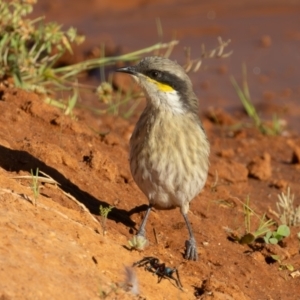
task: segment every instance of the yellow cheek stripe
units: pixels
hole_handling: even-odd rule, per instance
[[[160,91],[167,92],[171,92],[175,90],[170,86],[166,84],[161,83],[150,78],[147,78],[147,80],[157,85],[157,86]]]

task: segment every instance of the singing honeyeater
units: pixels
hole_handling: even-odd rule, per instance
[[[206,181],[209,165],[209,156],[210,148],[208,140],[198,115],[198,100],[194,92],[190,78],[179,64],[166,58],[152,56],[144,58],[136,65],[118,69],[117,71],[131,74],[142,88],[146,98],[146,106],[137,123],[130,140],[130,167],[132,175],[137,185],[149,200],[149,206],[136,237],[145,237],[145,225],[152,207],[159,209],[171,209],[179,207],[186,223],[190,238],[186,242],[186,248],[185,259],[198,260],[196,243],[190,223],[188,219],[189,203],[202,189]]]

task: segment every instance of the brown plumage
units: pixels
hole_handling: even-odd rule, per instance
[[[189,208],[189,203],[202,189],[206,181],[208,169],[209,144],[198,115],[198,100],[193,91],[191,81],[181,66],[169,59],[158,57],[146,57],[136,66],[119,69],[118,71],[131,74],[142,88],[147,100],[147,105],[136,125],[130,141],[130,167],[134,180],[149,200],[150,204],[137,236],[145,236],[145,226],[151,207],[159,209],[170,209],[179,207],[187,225],[190,237],[186,244],[186,259],[197,260],[197,251],[196,244],[187,215]]]

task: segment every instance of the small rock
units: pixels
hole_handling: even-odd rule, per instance
[[[270,178],[272,174],[271,161],[271,157],[269,153],[264,153],[263,156],[254,158],[247,166],[249,171],[249,177],[252,177],[261,180],[266,180]]]
[[[292,89],[287,87],[288,88],[286,88],[283,90],[282,91],[280,94],[282,97],[289,98],[291,96],[293,92],[292,93]]]
[[[109,155],[106,155],[102,153],[94,151],[93,153],[91,161],[89,161],[89,165],[92,169],[96,170],[107,180],[113,182],[115,182],[118,176],[119,176],[119,172],[117,164],[113,161]]]
[[[265,258],[262,253],[258,251],[255,251],[251,253],[251,257],[257,261],[261,263],[265,263]]]
[[[270,36],[268,35],[263,35],[260,40],[260,43],[261,47],[265,48],[269,48],[272,44],[272,40]]]
[[[235,154],[233,149],[231,148],[229,149],[223,149],[217,154],[221,157],[228,158],[232,158],[234,155]]]
[[[300,277],[300,271],[298,270],[296,271],[295,271],[291,273],[290,274],[291,277],[293,278]]]
[[[206,113],[206,117],[211,121],[214,123],[221,125],[232,125],[238,122],[229,114],[223,110],[219,108],[209,107]]]
[[[262,74],[258,76],[260,83],[265,84],[269,82],[270,82],[271,79],[269,78],[271,77],[264,74]]]
[[[223,179],[232,183],[240,182],[244,182],[247,181],[248,174],[248,170],[247,169],[243,164],[230,160],[219,159],[215,162],[212,161],[212,167],[210,172],[210,175],[215,176],[215,169],[218,173],[218,178]]]
[[[220,65],[217,69],[217,72],[222,75],[229,73],[228,72],[228,66],[223,64],[224,65]]]
[[[236,299],[243,300],[250,300],[250,299],[235,283],[227,281],[222,281],[218,279],[213,276],[212,275],[209,279],[204,281],[202,285],[202,287],[205,292],[201,298],[201,299],[206,300],[232,300]]]
[[[288,184],[288,182],[284,180],[280,179],[281,180],[274,180],[270,183],[270,187],[276,187],[274,188],[285,190],[287,188]]]
[[[293,164],[300,164],[300,147],[296,146],[293,147],[293,152],[291,162]]]
[[[276,97],[276,93],[272,91],[264,91],[263,94],[263,99],[269,101],[274,100]]]

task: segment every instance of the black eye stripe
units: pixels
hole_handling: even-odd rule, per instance
[[[149,77],[157,81],[170,86],[175,90],[183,93],[186,91],[187,87],[185,82],[181,79],[175,75],[165,71],[161,71],[153,69],[151,70],[147,70],[144,74]]]

